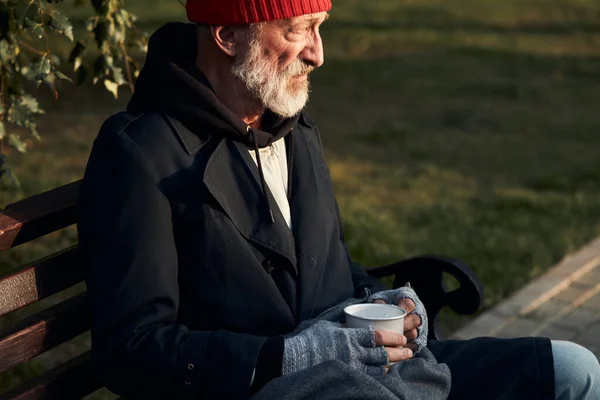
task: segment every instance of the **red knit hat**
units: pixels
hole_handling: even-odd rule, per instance
[[[302,15],[328,11],[331,9],[331,0],[187,0],[186,7],[188,19],[192,22],[202,23],[214,25],[227,25],[256,23],[289,18]]]

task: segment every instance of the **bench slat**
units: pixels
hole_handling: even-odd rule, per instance
[[[77,246],[73,246],[67,249],[36,262],[32,265],[21,267],[4,275],[0,276],[0,316],[30,304],[63,290],[80,282],[84,279],[84,268],[79,262],[79,258]]]
[[[64,400],[79,399],[99,389],[103,386],[98,380],[94,378],[90,352],[86,352],[62,365],[41,375],[14,389],[0,395],[0,400]]]
[[[7,250],[20,244],[25,243],[73,224],[76,220],[76,206],[81,180],[28,198],[7,206],[4,210],[0,209],[0,251]]]
[[[0,332],[0,373],[7,371],[85,332],[90,329],[89,312],[89,303],[87,293],[81,293],[41,312],[22,320]]]

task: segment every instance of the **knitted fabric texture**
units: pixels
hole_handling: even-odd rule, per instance
[[[282,374],[286,375],[304,370],[330,360],[338,360],[367,374],[373,376],[384,375],[384,367],[389,361],[385,347],[375,345],[375,335],[373,329],[352,329],[346,328],[339,322],[321,320],[316,322],[308,328],[284,340],[284,348]]]
[[[421,320],[421,325],[418,329],[418,337],[412,342],[418,345],[417,352],[427,345],[428,329],[428,317],[424,305],[419,299],[415,291],[408,284],[407,286],[391,290],[384,291],[376,293],[368,297],[367,302],[372,302],[376,300],[383,300],[389,304],[397,305],[399,300],[406,298],[410,299],[415,303],[416,307],[410,314],[417,314]]]
[[[186,6],[187,18],[192,22],[214,25],[224,25],[247,24],[257,23],[290,18],[307,14],[329,11],[332,7],[331,0],[187,0]]]
[[[451,374],[447,365],[438,362],[430,351],[426,347],[411,359],[393,364],[386,375],[370,376],[363,373],[338,360],[327,361],[311,368],[306,369],[294,374],[288,374],[273,380],[254,396],[250,400],[270,400],[274,399],[297,400],[365,400],[448,400],[451,384]]]

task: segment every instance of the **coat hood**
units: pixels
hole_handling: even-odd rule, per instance
[[[258,147],[267,147],[273,142],[287,135],[298,122],[299,116],[284,119],[267,110],[264,117],[262,129],[252,129],[252,135],[249,134],[247,125],[218,99],[209,82],[196,65],[198,47],[196,28],[192,23],[168,23],[156,31],[150,38],[146,62],[138,78],[133,95],[126,109],[131,112],[149,112],[169,115],[185,124],[189,129],[198,134],[208,131],[212,134],[217,133],[233,140],[240,141],[250,147],[255,147],[254,138]]]

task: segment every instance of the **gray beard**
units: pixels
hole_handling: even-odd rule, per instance
[[[277,71],[275,67],[262,57],[262,47],[257,38],[250,40],[248,51],[244,56],[235,61],[231,68],[231,73],[244,84],[253,97],[260,101],[264,107],[284,118],[289,118],[298,114],[307,103],[309,95],[309,86],[308,81],[303,81],[294,92],[290,86],[291,78],[309,72],[310,68],[299,58],[293,61],[283,72]]]

